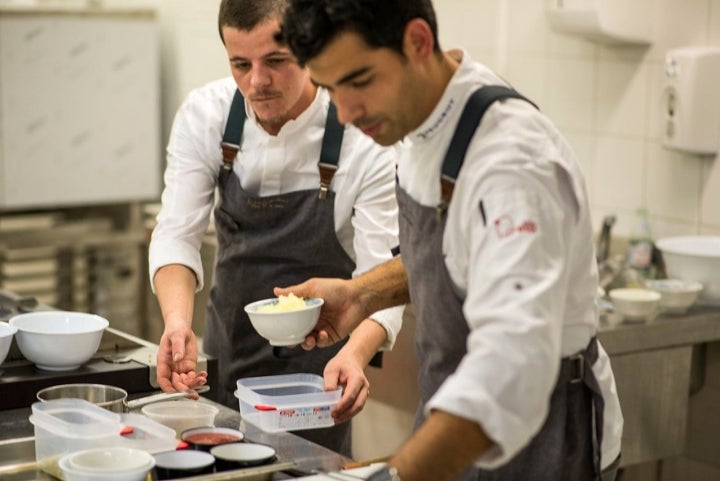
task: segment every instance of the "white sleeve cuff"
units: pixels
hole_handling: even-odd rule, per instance
[[[402,326],[402,320],[405,307],[404,305],[401,306],[396,306],[378,311],[371,315],[370,318],[379,324],[385,329],[387,337],[386,342],[379,349],[384,351],[392,349]]]
[[[166,243],[154,240],[150,242],[148,259],[149,263],[150,286],[155,294],[154,276],[161,267],[172,264],[180,264],[185,266],[194,271],[197,280],[197,284],[195,292],[202,290],[204,281],[203,267],[199,250],[188,243],[179,242],[175,241]]]

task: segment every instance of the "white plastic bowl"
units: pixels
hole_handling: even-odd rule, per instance
[[[656,315],[659,309],[659,303],[661,298],[661,294],[655,291],[649,289],[635,288],[618,288],[610,291],[609,296],[614,305],[615,311],[628,321],[643,321],[651,319]]]
[[[17,329],[9,324],[5,322],[0,322],[0,364],[2,364],[7,356],[12,343],[12,341]]]
[[[65,481],[145,481],[149,472],[155,465],[155,458],[145,451],[139,449],[119,447],[110,447],[78,451],[67,454],[60,458],[59,466],[65,477]]]
[[[53,371],[75,370],[89,360],[98,349],[104,330],[109,326],[109,322],[104,318],[93,314],[67,311],[39,311],[16,315],[9,320],[9,324],[17,329],[16,338],[19,349],[26,359],[36,364],[37,368]]]
[[[175,401],[166,401],[146,405],[141,408],[141,412],[152,420],[175,430],[177,437],[181,436],[182,432],[195,427],[204,426],[213,426],[215,418],[219,411],[216,407],[209,404],[198,401],[188,400],[177,400]]]
[[[720,303],[720,237],[706,236],[685,236],[683,237],[670,237],[657,240],[656,246],[662,253],[667,277],[687,281],[700,282],[703,287],[698,299],[709,301],[713,303]]]
[[[287,346],[300,344],[315,326],[319,317],[321,308],[324,302],[322,298],[313,298],[305,299],[305,307],[297,310],[274,312],[257,312],[261,307],[278,303],[277,297],[254,302],[244,307],[255,330],[273,346]]]
[[[660,306],[663,311],[674,314],[681,314],[686,312],[696,301],[702,289],[702,285],[698,282],[685,281],[677,279],[660,279],[656,280],[650,280],[645,283],[647,287],[661,294]]]

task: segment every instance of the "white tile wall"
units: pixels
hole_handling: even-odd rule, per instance
[[[719,232],[720,225],[720,195],[711,195],[720,188],[720,160],[669,151],[661,146],[661,99],[664,56],[669,49],[695,45],[720,45],[720,0],[653,0],[647,19],[652,22],[653,42],[650,46],[609,46],[551,30],[545,18],[544,1],[532,0],[436,0],[435,4],[440,25],[441,44],[445,47],[463,45],[474,58],[494,68],[517,88],[530,97],[552,118],[574,147],[586,172],[595,224],[599,227],[602,216],[612,213],[619,217],[614,232],[620,235],[629,235],[637,207],[648,207],[655,236]]]

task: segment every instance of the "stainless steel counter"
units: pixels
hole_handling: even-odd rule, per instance
[[[217,407],[220,411],[215,420],[215,426],[238,428],[245,433],[246,440],[269,445],[276,449],[279,463],[286,464],[291,461],[293,468],[306,471],[318,470],[327,471],[335,471],[340,469],[342,465],[352,460],[291,433],[268,433],[243,422],[239,412],[204,398],[199,402],[207,402]],[[31,413],[31,408],[24,408],[0,411],[0,480],[5,481],[54,480],[50,476],[30,468],[10,474],[8,468],[12,466],[30,465],[34,460],[33,426],[28,419]],[[280,472],[271,474],[273,480],[289,479],[293,476]]]
[[[616,318],[610,317],[604,317],[601,323],[598,336],[604,348],[610,356],[671,347],[720,341],[720,307],[700,306],[691,307],[685,314],[679,315],[662,314],[650,322],[632,323],[623,322]]]

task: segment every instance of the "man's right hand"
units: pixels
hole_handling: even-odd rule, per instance
[[[164,392],[185,391],[206,384],[207,380],[207,371],[196,372],[198,352],[197,347],[197,338],[187,322],[178,322],[176,323],[166,323],[157,354],[157,380],[160,387]]]
[[[273,288],[276,296],[293,294],[306,298],[320,298],[324,300],[319,319],[314,329],[306,338],[301,346],[307,350],[317,347],[327,347],[347,337],[354,328],[367,317],[365,307],[355,293],[350,282],[346,280],[334,278],[312,278],[305,282],[294,286]]]

